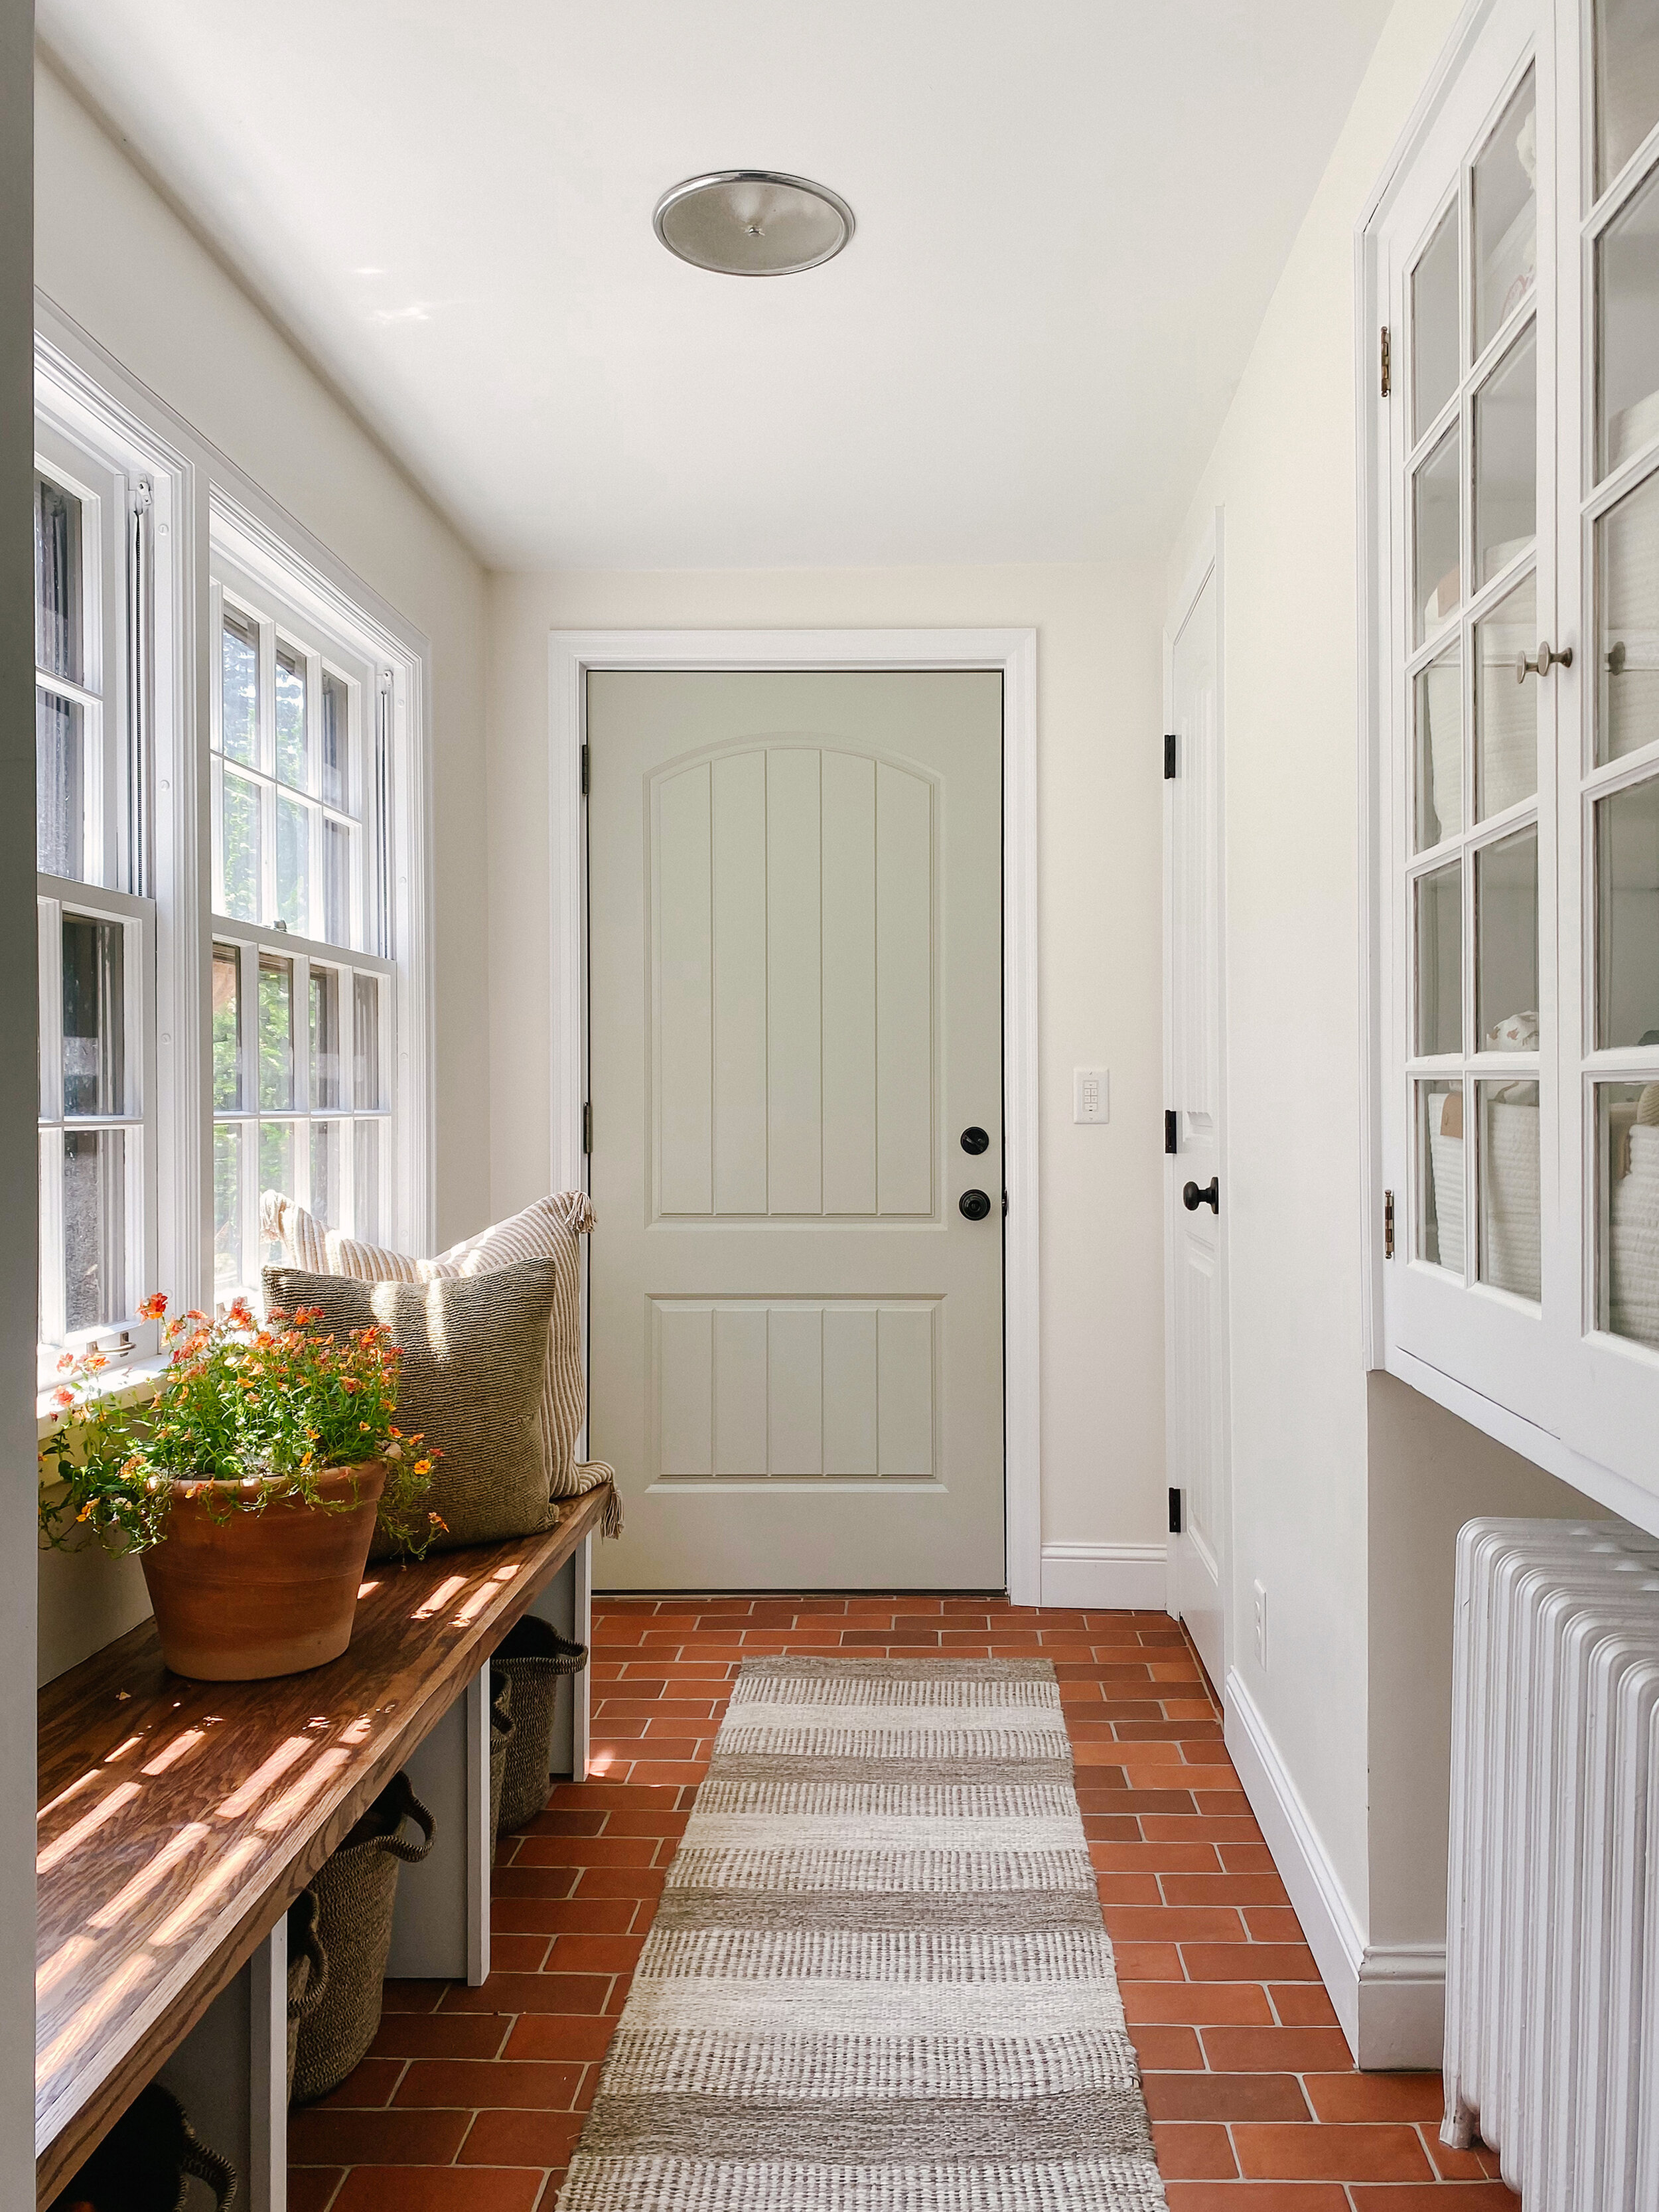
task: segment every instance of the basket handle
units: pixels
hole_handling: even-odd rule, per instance
[[[307,2018],[319,2008],[328,1988],[329,1962],[319,1933],[319,1917],[314,1893],[307,1889],[301,1897],[310,1904],[310,1910],[295,1954],[307,1959],[311,1969],[303,1995],[288,2003],[287,2015],[290,2023]]]
[[[201,2142],[185,2122],[187,2146],[180,2171],[206,2181],[214,2192],[218,2212],[228,2212],[239,2195],[239,2177],[234,2166],[223,2156]]]
[[[380,1840],[382,1850],[405,1863],[418,1863],[423,1861],[432,1848],[436,1826],[434,1817],[418,1798],[404,1777],[404,1784],[405,1802],[400,1810],[397,1829]],[[417,1844],[404,1842],[400,1832],[404,1819],[412,1819],[422,1832],[422,1840]]]

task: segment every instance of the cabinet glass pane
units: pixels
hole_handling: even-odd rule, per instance
[[[1461,652],[1455,645],[1419,673],[1414,684],[1416,804],[1415,849],[1425,850],[1462,830],[1462,694]]]
[[[122,924],[65,914],[62,922],[63,1109],[65,1115],[121,1116],[128,1111],[125,1097],[125,930]]]
[[[276,800],[276,857],[278,916],[289,928],[309,934],[311,836],[312,809],[300,801],[279,795]]]
[[[1597,191],[1613,181],[1659,118],[1659,15],[1650,0],[1595,0],[1595,16]]]
[[[1659,438],[1659,171],[1599,239],[1596,248],[1599,477]]]
[[[1443,437],[1415,473],[1412,491],[1414,589],[1414,643],[1419,645],[1440,633],[1456,617],[1461,602],[1460,538],[1460,437],[1455,427]]]
[[[1510,348],[1476,394],[1474,407],[1475,502],[1474,514],[1476,574],[1479,583],[1486,583],[1529,547],[1535,537],[1538,434],[1535,331],[1530,330],[1521,342]]]
[[[1455,864],[1430,872],[1417,880],[1415,898],[1416,955],[1417,1054],[1425,1056],[1455,1054],[1462,1050],[1462,898],[1460,864]]]
[[[1530,68],[1475,161],[1473,183],[1474,230],[1474,331],[1476,356],[1532,291],[1536,272],[1536,130],[1534,74]]]
[[[1528,1053],[1538,1050],[1538,835],[1531,826],[1476,853],[1475,860],[1476,1025],[1480,1050]]]
[[[262,865],[261,806],[258,786],[227,769],[222,775],[221,838],[225,912],[234,919],[258,921]]]
[[[1595,808],[1597,937],[1596,1042],[1602,1048],[1659,1043],[1659,780],[1639,784],[1599,802]]]
[[[240,996],[240,957],[236,947],[216,944],[213,946],[211,975],[211,1024],[213,1075],[213,1103],[216,1110],[240,1111],[243,1104],[243,1038]]]
[[[1478,1084],[1479,1279],[1533,1301],[1540,1297],[1540,1116],[1538,1084],[1534,1081]]]
[[[81,703],[36,686],[36,769],[37,866],[39,872],[74,880],[85,880],[85,713]]]
[[[228,607],[223,612],[222,641],[221,734],[222,750],[228,757],[250,763],[257,760],[258,708],[258,626]]]
[[[1477,819],[1486,820],[1535,793],[1538,773],[1538,681],[1516,682],[1517,656],[1536,650],[1535,578],[1530,574],[1504,597],[1474,629],[1477,668],[1475,793]]]
[[[291,962],[262,955],[258,963],[259,1103],[262,1107],[290,1108],[295,1103],[295,1062],[292,994],[293,971]]]
[[[1414,1250],[1416,1257],[1446,1267],[1462,1277],[1465,1267],[1464,1100],[1462,1083],[1453,1080],[1416,1085],[1418,1140],[1417,1212]]]
[[[1619,501],[1596,523],[1595,556],[1599,617],[1597,759],[1604,762],[1625,757],[1659,739],[1659,476],[1655,476]]]
[[[1411,280],[1413,441],[1422,435],[1451,397],[1459,381],[1461,278],[1458,209],[1454,201],[1414,268]]]
[[[216,1124],[213,1139],[214,1204],[214,1269],[216,1294],[222,1298],[246,1283],[241,1231],[240,1170],[242,1130],[239,1124]]]
[[[309,788],[306,702],[306,665],[304,658],[291,648],[279,646],[276,656],[276,762],[278,778],[296,788]]]
[[[1595,1085],[1600,1247],[1597,1324],[1613,1333],[1659,1349],[1659,1082]]]
[[[122,1129],[66,1129],[64,1134],[63,1206],[67,1327],[73,1331],[127,1318],[130,1311],[126,1280],[127,1133]]]

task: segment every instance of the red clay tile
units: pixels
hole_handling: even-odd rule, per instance
[[[585,2118],[584,2114],[529,2110],[487,2110],[479,2112],[458,2156],[458,2164],[514,2167],[551,2167],[566,2166],[579,2140]]]
[[[325,2212],[343,2176],[343,2168],[305,2167],[291,2166],[288,2178],[288,2212]]]
[[[1238,2172],[1226,2126],[1176,2123],[1154,2122],[1152,2130],[1155,2151],[1161,2174],[1170,2178],[1234,2179]]]
[[[1265,2179],[1413,2181],[1431,2178],[1432,2172],[1415,2128],[1401,2124],[1360,2124],[1307,2127],[1243,2123],[1232,2130],[1241,2172],[1249,2178]]]
[[[331,2111],[311,2106],[291,2112],[289,2128],[289,2155],[295,2163],[356,2166],[363,2164],[428,2166],[449,2165],[465,2133],[471,2116],[464,2112],[390,2110],[380,2112]]]
[[[382,2055],[367,2057],[336,2090],[319,2101],[313,2109],[373,2109],[389,2106],[404,2069],[404,2059]]]
[[[1438,2124],[1443,2112],[1443,2084],[1438,2073],[1361,2073],[1351,2071],[1328,2075],[1309,2074],[1304,2084],[1317,2118],[1329,2123],[1390,2119]]]
[[[519,2014],[532,2012],[597,2014],[604,2010],[611,1984],[610,1977],[495,1972],[482,1985],[474,1989],[458,1983],[449,1985],[443,2002],[445,2011]]]
[[[600,2015],[539,2014],[520,2016],[511,2027],[501,2056],[512,2059],[575,2061],[587,2065],[602,2058],[615,2032],[615,2018]]]
[[[1143,2086],[1150,2114],[1154,2120],[1263,2121],[1312,2121],[1306,2100],[1295,2075],[1249,2073],[1225,2074],[1205,2072],[1143,2073]]]
[[[1217,2071],[1335,2071],[1350,2056],[1340,2028],[1302,2028],[1219,2026],[1203,2030],[1203,2044],[1208,2064]]]
[[[1173,1872],[1162,1876],[1161,1885],[1165,1899],[1172,1905],[1208,1905],[1220,1904],[1258,1907],[1285,1901],[1283,1886],[1276,1874],[1191,1874]],[[1249,1923],[1256,1933],[1253,1917]]]
[[[1233,2183],[1172,2183],[1167,2191],[1169,2212],[1350,2212],[1349,2197],[1339,2184]]]
[[[506,2021],[497,2014],[462,2014],[441,2012],[429,2014],[386,2014],[371,2047],[371,2057],[392,2058],[440,2057],[491,2058],[500,2052],[508,2033]]]
[[[411,2062],[398,2087],[395,2101],[398,2107],[456,2107],[471,2110],[487,2106],[557,2111],[568,2109],[581,2081],[583,2068],[574,2062],[533,2061],[501,2058],[489,2061],[441,2060]]]
[[[1337,2014],[1322,1983],[1313,1980],[1302,1984],[1271,1984],[1268,1990],[1281,2023],[1288,2027],[1338,2027]]]
[[[1273,2020],[1264,1988],[1247,1983],[1125,1982],[1121,1984],[1127,2021],[1170,2023],[1271,2026]]]
[[[1349,2191],[1355,2212],[1521,2212],[1522,2200],[1498,2180],[1490,2181],[1437,2183],[1411,2187],[1375,2187],[1357,2185]]]
[[[534,2212],[543,2193],[544,2173],[539,2170],[452,2166],[415,2170],[401,2166],[381,2168],[365,2166],[351,2172],[330,2212],[386,2212],[394,2205],[398,2212]]]
[[[1201,2069],[1206,2063],[1195,2030],[1189,2027],[1147,2023],[1130,2026],[1129,2033],[1142,2068],[1170,2070]]]
[[[1181,1947],[1186,1974],[1194,1980],[1286,1980],[1317,1982],[1319,1974],[1310,1950],[1303,1945],[1208,1944],[1187,1942]]]

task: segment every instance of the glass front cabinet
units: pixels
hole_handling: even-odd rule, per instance
[[[1659,1501],[1659,0],[1493,0],[1465,30],[1366,235],[1367,301],[1376,314],[1369,462],[1376,936],[1377,1164],[1393,1250],[1381,1263],[1382,1354],[1389,1366],[1615,1504],[1627,1480]]]

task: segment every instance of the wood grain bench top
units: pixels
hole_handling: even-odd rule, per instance
[[[533,1538],[368,1567],[349,1651],[325,1667],[272,1680],[214,1685],[188,1681],[163,1668],[154,1621],[145,1623],[46,1686],[40,1695],[36,2128],[38,2198],[48,2203],[123,2109],[233,1978],[382,1787],[451,1705],[534,1595],[599,1524],[609,1492],[605,1488],[565,1502],[556,1527]]]

